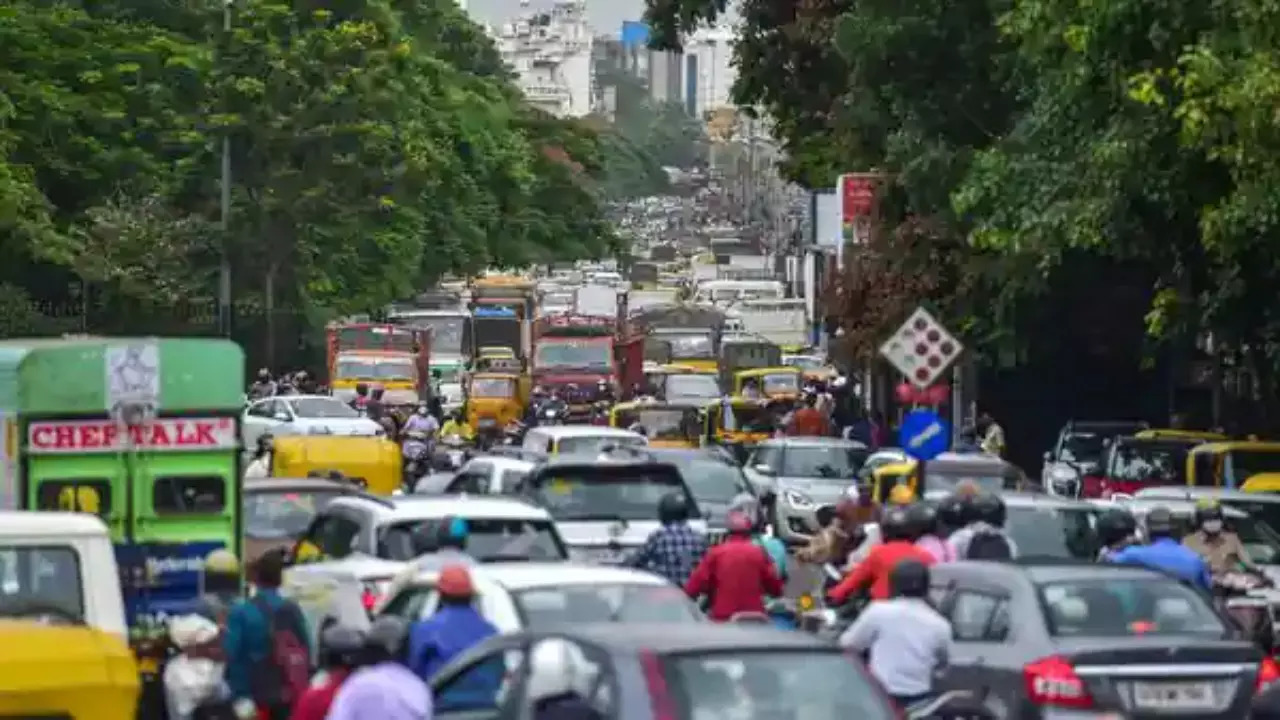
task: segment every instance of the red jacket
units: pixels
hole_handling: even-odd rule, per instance
[[[826,436],[830,434],[829,422],[826,416],[821,412],[813,408],[806,407],[796,411],[792,419],[790,434],[797,436]]]
[[[879,544],[872,548],[865,559],[851,570],[829,593],[829,597],[837,604],[843,603],[854,593],[870,585],[872,600],[888,599],[890,595],[890,573],[894,566],[903,560],[910,559],[918,560],[928,566],[936,563],[932,554],[918,547],[910,541],[895,540]]]
[[[710,599],[709,617],[716,621],[724,621],[741,612],[764,613],[764,597],[783,595],[784,587],[767,552],[746,536],[731,536],[723,543],[710,548],[688,579],[684,591],[693,598],[706,594]]]
[[[350,673],[345,670],[338,670],[330,673],[322,685],[309,687],[298,700],[295,705],[290,716],[290,720],[324,720],[327,715],[336,694]]]

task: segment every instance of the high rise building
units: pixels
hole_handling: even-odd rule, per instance
[[[589,114],[593,108],[592,46],[593,38],[586,21],[586,0],[557,0],[547,12],[530,12],[528,0],[521,0],[522,14],[496,28],[494,39],[504,60],[517,76],[517,83],[530,104],[556,115],[577,117]]]

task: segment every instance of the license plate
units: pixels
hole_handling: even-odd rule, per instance
[[[1151,683],[1137,682],[1133,685],[1135,705],[1140,708],[1156,710],[1210,710],[1216,707],[1212,683]]]

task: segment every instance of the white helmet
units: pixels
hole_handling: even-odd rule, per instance
[[[600,669],[588,661],[578,646],[561,638],[548,638],[541,641],[533,648],[530,658],[530,671],[527,688],[529,700],[536,702],[564,695],[575,694],[584,701],[590,701]]]

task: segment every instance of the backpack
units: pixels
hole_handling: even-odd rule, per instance
[[[972,560],[1011,560],[1013,556],[1011,546],[1002,533],[986,530],[976,533],[968,545],[965,555],[965,559]]]
[[[293,706],[310,685],[310,658],[307,645],[298,635],[300,609],[293,601],[285,600],[280,608],[273,610],[264,598],[257,596],[252,602],[262,615],[267,625],[268,651],[266,656],[254,672],[254,700],[261,706],[270,707]]]

